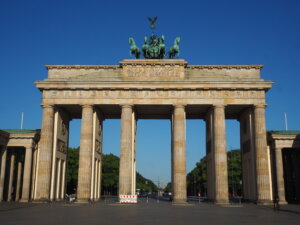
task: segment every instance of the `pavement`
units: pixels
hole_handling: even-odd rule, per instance
[[[275,225],[285,224],[300,225],[300,205],[289,205],[281,206],[279,210],[275,210],[270,206],[260,206],[252,204],[240,204],[216,205],[211,203],[197,202],[193,202],[183,205],[175,205],[168,201],[154,199],[140,198],[138,204],[133,204],[125,205],[117,203],[114,198],[108,198],[98,203],[88,204],[64,203],[66,202],[56,203],[47,203],[43,204],[39,203],[0,203],[0,225],[9,225],[13,224],[20,225],[69,225],[91,225],[95,224],[100,225],[104,224],[107,225],[151,225],[191,225],[195,224],[199,225],[231,225],[240,224],[245,225],[252,224],[259,225],[261,224],[266,225],[270,224]]]

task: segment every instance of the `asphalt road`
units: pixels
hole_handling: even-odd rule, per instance
[[[158,203],[157,200],[152,198],[148,199],[148,204],[146,198],[141,199],[138,204],[132,205],[123,205],[116,203],[113,198],[98,203],[92,204],[58,203],[46,204],[29,203],[31,204],[11,203],[0,203],[0,225],[7,225],[13,224],[20,225],[57,225],[91,225],[95,224],[99,225],[103,224],[132,225],[187,225],[199,224],[204,225],[236,225],[261,224],[265,225],[290,224],[296,225],[300,223],[300,205],[293,207],[298,210],[290,210],[274,211],[271,207],[259,206],[252,204],[235,204],[223,206],[216,205],[209,203],[191,203],[184,205],[175,205],[162,199]]]

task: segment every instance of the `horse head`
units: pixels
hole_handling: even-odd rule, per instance
[[[129,39],[129,44],[132,46],[136,45],[135,44],[135,42],[133,38],[131,36]]]

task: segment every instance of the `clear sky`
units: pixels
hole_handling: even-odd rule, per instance
[[[300,0],[248,0],[172,1],[129,1],[114,1],[86,0],[82,1],[46,0],[0,0],[0,67],[1,87],[0,128],[20,128],[21,112],[25,113],[24,128],[40,128],[42,112],[40,106],[41,94],[35,87],[32,81],[41,80],[47,77],[46,64],[117,64],[121,60],[129,57],[128,37],[134,37],[138,45],[142,45],[144,36],[150,34],[149,23],[146,17],[158,16],[156,33],[165,35],[166,45],[170,46],[177,35],[181,37],[180,49],[181,53],[180,57],[192,64],[263,64],[262,79],[275,81],[274,87],[267,93],[267,107],[266,111],[267,129],[272,130],[284,129],[284,112],[288,113],[288,129],[300,130],[299,80],[300,38]],[[137,143],[137,168],[143,175],[156,181],[160,179],[165,183],[170,180],[170,125],[168,120],[140,120],[138,124]],[[204,122],[199,120],[188,120],[187,125],[187,171],[191,170],[195,164],[204,154]],[[119,138],[120,120],[106,120],[104,128],[104,152],[119,155]],[[239,148],[238,125],[237,121],[226,121],[228,149]],[[70,146],[75,147],[79,144],[80,121],[71,121]]]

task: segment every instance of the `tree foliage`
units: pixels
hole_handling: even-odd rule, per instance
[[[157,187],[154,183],[154,182],[149,179],[144,178],[141,174],[137,172],[136,177],[136,188],[144,191],[150,192],[157,191]]]
[[[103,154],[102,157],[102,193],[106,195],[116,195],[118,190],[119,174],[119,158],[116,156],[112,154],[106,154],[108,155]]]
[[[68,194],[72,194],[76,192],[77,185],[78,181],[78,170],[79,152],[79,147],[75,148],[69,148],[68,151],[67,170],[66,178],[67,186],[67,192]]]
[[[206,157],[203,157],[200,161],[196,163],[196,167],[192,171],[187,174],[187,189],[188,195],[196,195],[200,192],[201,196],[206,196],[207,190],[207,168]],[[240,150],[232,150],[227,152],[227,156],[228,162],[227,160],[228,177],[229,193],[232,193],[236,195],[241,195],[242,168],[241,167],[241,157]]]
[[[118,190],[119,174],[119,157],[112,154],[102,154],[102,182],[101,180],[102,187],[102,194],[109,195],[117,195]],[[76,191],[78,180],[78,171],[79,151],[79,147],[77,148],[69,148],[68,154],[67,167],[67,174],[66,178],[67,184],[67,193],[70,194],[75,193]],[[146,191],[157,191],[157,186],[149,179],[144,178],[141,174],[137,172],[136,175],[136,188]]]

